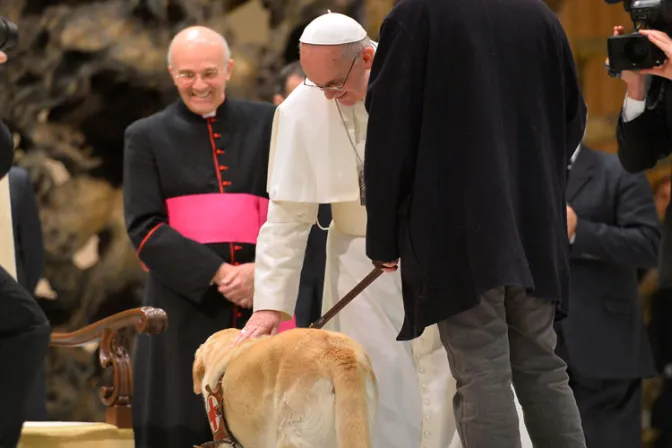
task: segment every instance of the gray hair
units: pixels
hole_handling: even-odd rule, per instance
[[[221,39],[221,43],[224,49],[225,60],[224,62],[226,65],[231,58],[231,51],[227,41],[224,37],[218,34],[219,38]],[[167,53],[167,58],[168,66],[172,66],[172,54],[174,39],[170,43]]]
[[[347,59],[351,59],[357,57],[367,48],[373,47],[371,40],[367,35],[366,37],[359,41],[342,45],[343,51],[342,50],[343,58]]]
[[[358,41],[350,43],[337,45],[342,48],[342,57],[345,59],[352,59],[360,55],[362,51],[373,46],[372,42],[370,37],[366,36],[366,37]],[[299,51],[300,53],[303,44],[299,41]]]

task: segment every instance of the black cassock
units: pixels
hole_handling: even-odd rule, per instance
[[[366,104],[369,115],[365,159],[366,200],[368,217],[367,255],[374,260],[388,261],[400,258],[406,318],[399,339],[416,338],[426,327],[476,305],[480,294],[499,285],[525,285],[533,295],[566,304],[568,277],[568,240],[566,226],[565,189],[568,160],[584,135],[586,111],[568,41],[556,15],[539,0],[481,1],[401,0],[384,20],[370,78]]]
[[[226,328],[244,326],[251,312],[234,306],[210,284],[222,262],[235,264],[254,262],[256,237],[261,225],[265,220],[268,203],[266,187],[269,145],[274,108],[271,104],[237,101],[227,99],[214,116],[206,119],[191,112],[180,100],[156,114],[133,123],[126,131],[125,139],[123,192],[127,230],[143,264],[149,271],[144,304],[165,309],[169,322],[166,333],[156,336],[140,336],[134,362],[134,430],[137,448],[185,448],[212,440],[203,400],[193,392],[192,367],[195,351],[213,333]]]

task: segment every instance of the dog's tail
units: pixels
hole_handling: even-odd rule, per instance
[[[335,395],[335,410],[337,439],[339,448],[372,448],[372,439],[373,425],[376,415],[378,397],[376,383],[376,379],[367,355],[353,350],[344,350],[333,369],[332,379]]]

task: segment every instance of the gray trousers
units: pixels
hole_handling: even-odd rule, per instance
[[[454,397],[454,407],[457,429],[464,448],[521,448],[519,424],[511,386],[512,382],[522,407],[526,426],[534,446],[541,448],[585,448],[586,444],[576,401],[568,382],[565,362],[555,354],[556,334],[553,327],[556,306],[549,301],[528,296],[522,287],[502,287],[486,292],[477,307],[458,314],[438,323],[442,342],[448,354],[451,370],[457,382],[457,391]]]

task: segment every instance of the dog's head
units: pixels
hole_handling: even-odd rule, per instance
[[[203,394],[204,385],[209,385],[213,391],[216,385],[229,362],[232,352],[237,351],[237,346],[232,347],[231,344],[240,333],[239,329],[226,329],[215,333],[208,338],[199,348],[196,352],[192,370],[194,394]]]

